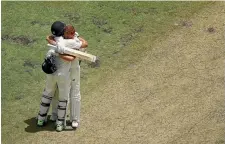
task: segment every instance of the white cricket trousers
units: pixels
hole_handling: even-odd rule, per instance
[[[49,109],[49,107],[53,97],[54,97],[56,89],[58,88],[59,93],[58,102],[58,106],[57,113],[58,121],[64,121],[65,117],[67,104],[69,92],[70,90],[70,72],[62,74],[63,73],[53,74],[47,74],[46,84],[41,101],[40,110],[38,115],[38,119],[41,120],[45,120]]]

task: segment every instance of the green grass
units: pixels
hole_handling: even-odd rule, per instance
[[[91,90],[97,87],[104,82],[105,78],[113,72],[118,71],[137,62],[143,56],[145,52],[151,50],[151,43],[147,46],[142,44],[148,41],[153,41],[159,37],[163,37],[167,33],[175,29],[174,22],[187,19],[212,2],[67,2],[6,2],[2,1],[2,38],[6,38],[6,40],[2,40],[1,50],[2,56],[2,143],[15,143],[15,141],[31,135],[24,130],[27,125],[24,121],[35,116],[38,111],[41,94],[45,85],[45,75],[42,71],[40,66],[47,51],[45,37],[50,34],[50,26],[56,20],[64,21],[65,23],[74,25],[77,31],[88,41],[89,45],[88,52],[99,56],[101,60],[101,68],[90,68],[86,62],[82,62],[82,72],[81,90],[83,97],[83,105],[88,108],[88,95],[91,95]],[[18,37],[22,36],[35,41],[28,44],[20,44]],[[12,38],[8,40],[7,36]]]

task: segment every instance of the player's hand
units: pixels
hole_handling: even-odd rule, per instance
[[[69,55],[65,54],[59,54],[59,57],[65,60],[70,62],[71,61],[72,61],[77,57]]]
[[[80,48],[79,50],[83,52],[86,52],[88,50],[85,48]]]
[[[58,43],[55,51],[58,53],[63,54],[64,54],[64,49],[63,45],[62,45],[59,43]]]

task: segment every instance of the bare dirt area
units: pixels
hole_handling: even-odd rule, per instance
[[[166,37],[166,39],[159,39],[154,43],[153,47],[140,62],[136,65],[129,67],[118,73],[113,73],[106,78],[106,83],[93,91],[91,95],[84,97],[82,101],[89,99],[90,103],[82,106],[82,120],[81,127],[75,131],[64,131],[60,133],[47,131],[42,131],[35,133],[31,133],[29,137],[22,139],[20,143],[30,143],[45,144],[56,143],[79,144],[108,143],[116,144],[132,143],[139,144],[181,144],[225,144],[225,112],[224,89],[224,60],[225,54],[224,50],[225,2],[217,2],[214,6],[210,7],[195,15],[189,21],[191,21],[191,26],[181,26]],[[145,42],[146,46],[152,42]]]
[[[34,40],[25,36],[15,36],[3,35],[2,38],[2,40],[8,40],[14,42],[18,44],[26,45],[34,43],[36,40]]]

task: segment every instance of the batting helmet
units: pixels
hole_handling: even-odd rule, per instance
[[[52,55],[52,56],[45,58],[44,62],[42,64],[42,70],[47,74],[53,74],[57,69],[55,62],[55,56]]]
[[[66,25],[62,22],[60,21],[56,21],[52,24],[51,29],[51,31],[53,35],[59,37],[57,36],[62,36],[64,33],[64,29]]]

